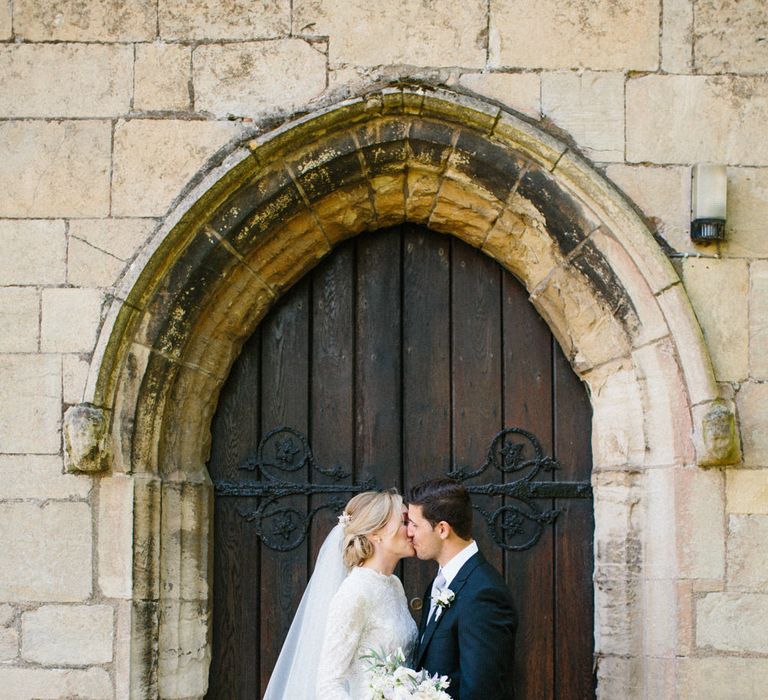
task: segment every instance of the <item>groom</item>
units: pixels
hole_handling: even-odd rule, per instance
[[[408,511],[408,533],[419,559],[438,561],[438,574],[425,592],[419,633],[420,641],[414,665],[450,678],[449,694],[456,700],[513,700],[512,670],[517,619],[511,595],[501,575],[485,560],[471,536],[472,510],[468,492],[459,482],[443,478],[426,482],[411,489]]]

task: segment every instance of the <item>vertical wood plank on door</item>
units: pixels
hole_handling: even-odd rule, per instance
[[[354,462],[354,310],[355,241],[350,241],[320,266],[312,276],[312,349],[310,402],[311,443],[316,458],[323,467],[331,468],[337,465],[349,472]],[[313,567],[319,549],[328,533],[336,523],[336,513],[325,508],[314,517],[310,530],[309,567]],[[335,483],[332,478],[313,471],[311,481],[318,483]],[[310,499],[310,507],[314,508],[328,502],[328,497],[320,495]]]
[[[557,635],[555,641],[555,660],[556,697],[566,700],[578,700],[594,696],[595,681],[592,671],[594,614],[592,585],[594,517],[591,499],[559,499],[555,506],[563,510],[555,523],[556,611]],[[590,436],[591,430],[591,410],[586,391],[558,347],[555,356],[555,456],[563,466],[556,475],[559,480],[589,481],[592,461]]]
[[[501,302],[500,298],[501,268],[493,261],[457,240],[452,239],[452,286],[451,293],[452,329],[453,457],[454,465],[476,468],[484,459],[489,441],[502,428],[501,383]],[[481,550],[490,563],[501,571],[503,563],[500,549],[493,543],[479,514],[475,513],[474,534]],[[494,510],[494,498],[487,496],[475,496],[472,503],[488,511]],[[490,469],[471,483],[492,483],[500,479],[500,472]]]
[[[213,603],[214,609],[212,641],[215,650],[210,673],[212,679],[228,679],[226,684],[214,683],[209,697],[217,700],[243,696],[259,685],[259,653],[260,545],[252,524],[242,518],[236,509],[245,504],[245,499],[219,499],[215,500],[214,521],[214,570]],[[258,329],[246,343],[242,352],[242,360],[236,364],[221,394],[211,430],[219,439],[213,441],[210,462],[211,479],[237,479],[243,475],[238,468],[244,460],[255,452],[260,436],[258,404],[252,400],[259,395],[260,355],[261,336]],[[254,411],[244,412],[241,408],[250,402],[254,407]]]
[[[356,380],[355,395],[356,441],[355,457],[356,479],[361,482],[374,476],[380,488],[401,487],[401,232],[398,227],[359,237],[357,249]]]
[[[404,491],[407,496],[411,487],[427,479],[445,476],[450,467],[451,423],[450,369],[450,307],[448,303],[450,288],[450,239],[436,236],[421,228],[407,226],[404,241],[403,286],[403,382],[404,392],[403,431]],[[408,600],[420,599],[435,573],[435,565],[411,559],[404,563],[404,584]],[[422,613],[414,611],[417,622]]]
[[[539,439],[546,454],[552,455],[552,343],[550,331],[528,300],[526,291],[520,283],[510,275],[505,275],[503,286],[504,393],[504,426],[522,428],[532,433]],[[552,527],[546,527],[538,543],[532,548],[522,552],[505,552],[506,579],[517,604],[519,623],[516,641],[515,676],[516,697],[546,700],[554,698],[553,573],[554,538]],[[551,501],[536,503],[543,509],[550,509]],[[521,474],[506,475],[506,481],[519,479]],[[544,479],[548,476],[542,473],[536,479]]]
[[[309,285],[305,279],[272,312],[262,324],[262,357],[261,426],[263,435],[272,428],[284,425],[292,427],[306,434],[308,427],[308,329]],[[307,547],[305,542],[302,546],[287,552],[278,552],[263,546],[261,556],[262,574],[261,579],[261,693],[265,688],[307,581]],[[281,500],[280,507],[293,507],[302,512],[307,508],[306,496],[295,496]],[[299,482],[307,481],[309,471],[305,468],[294,472],[276,472],[283,479]]]

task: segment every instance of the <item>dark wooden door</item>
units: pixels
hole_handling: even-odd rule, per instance
[[[542,461],[537,482],[588,482],[591,468],[590,437],[591,413],[586,393],[517,280],[490,259],[456,239],[408,225],[364,235],[344,244],[283,298],[248,341],[223,390],[214,421],[210,473],[217,487],[215,511],[213,645],[209,698],[261,698],[322,540],[336,520],[327,493],[310,493],[317,485],[360,484],[371,478],[381,487],[396,486],[406,493],[414,483],[463,467],[467,473],[483,464],[492,438],[505,427],[521,428],[536,437],[543,453],[557,462]],[[475,536],[486,557],[504,573],[517,602],[520,621],[515,662],[518,698],[570,700],[594,697],[592,560],[593,514],[590,498],[557,498],[558,491],[545,483],[530,507],[516,498],[475,494]],[[236,484],[255,483],[255,467],[259,442],[278,426],[289,426],[298,432],[277,445],[292,468],[279,477],[313,487],[304,494],[281,499],[281,514],[267,523],[254,514],[261,500]],[[413,559],[399,567],[409,599],[420,597],[436,566]],[[503,470],[491,466],[466,482],[477,489],[481,484],[512,483],[539,467]],[[291,462],[300,434],[307,437],[317,464]],[[523,433],[510,435],[521,445],[507,464],[519,465],[534,454]],[[497,540],[510,546],[537,540],[530,548],[501,547],[492,537],[482,515],[492,516]],[[548,513],[555,520],[540,526],[520,513]],[[316,508],[305,539],[301,539],[301,517]],[[337,466],[350,472],[340,483],[328,473]]]

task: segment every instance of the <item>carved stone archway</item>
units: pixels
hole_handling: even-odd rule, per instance
[[[190,698],[204,695],[209,665],[211,485],[205,468],[210,442],[210,425],[219,391],[240,348],[276,300],[341,241],[362,232],[409,221],[461,238],[498,261],[521,280],[590,393],[593,409],[596,616],[595,627],[600,693],[610,698],[612,683],[641,697],[648,660],[660,655],[643,633],[644,625],[673,613],[644,598],[644,580],[662,575],[673,580],[675,540],[650,540],[638,508],[654,497],[645,475],[726,462],[735,454],[732,433],[718,443],[705,442],[701,426],[732,421],[731,407],[719,399],[707,351],[680,280],[637,213],[610,184],[573,151],[532,124],[491,104],[444,90],[394,86],[295,120],[232,150],[222,162],[206,171],[147,247],[114,302],[100,337],[86,394],[88,403],[104,412],[109,427],[106,445],[115,471],[131,474],[134,485],[133,595],[131,697]]]

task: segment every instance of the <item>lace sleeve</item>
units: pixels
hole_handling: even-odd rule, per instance
[[[359,644],[367,619],[367,609],[366,600],[362,590],[355,586],[349,577],[335,595],[330,605],[317,677],[317,700],[351,700],[346,681],[351,667],[358,652]]]

